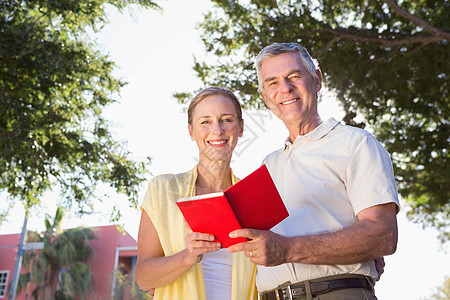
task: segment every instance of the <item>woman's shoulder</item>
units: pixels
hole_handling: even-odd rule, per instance
[[[150,179],[149,184],[156,185],[161,185],[178,184],[182,182],[189,181],[192,175],[191,176],[192,171],[186,171],[188,172],[178,173],[167,173],[158,175]]]

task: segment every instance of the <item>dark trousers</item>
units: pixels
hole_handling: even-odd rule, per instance
[[[296,299],[315,300],[377,300],[377,297],[375,295],[372,280],[369,279],[368,282],[372,289],[358,288],[350,288],[338,290],[333,290],[328,292],[315,295],[311,293],[310,283],[314,282],[318,282],[346,278],[360,278],[364,279],[367,277],[359,275],[346,274],[344,275],[340,275],[321,278],[316,279],[308,281],[300,282],[305,285],[306,295],[302,296],[297,296]]]
[[[332,291],[325,293],[317,295],[312,295],[309,288],[307,284],[306,285],[307,294],[305,298],[307,300],[377,300],[374,290],[372,285],[372,290],[357,288],[347,289]],[[307,283],[313,282],[330,280],[344,278],[364,278],[364,276],[347,274],[343,275],[332,276],[315,280],[307,281]]]

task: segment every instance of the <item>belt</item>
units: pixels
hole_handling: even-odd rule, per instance
[[[310,282],[311,291],[312,295],[316,295],[325,293],[336,290],[354,288],[360,288],[367,289],[372,291],[372,287],[366,279],[360,278],[345,278],[341,279],[337,279],[317,282]],[[305,284],[299,283],[280,287],[268,292],[261,293],[259,299],[264,300],[285,300],[298,299],[302,296],[306,296],[306,288]]]

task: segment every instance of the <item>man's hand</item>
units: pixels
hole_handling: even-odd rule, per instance
[[[378,274],[376,281],[379,281],[381,277],[381,276],[384,272],[385,263],[384,258],[385,257],[376,257],[374,260],[376,269]]]
[[[287,262],[287,255],[290,244],[289,239],[280,235],[276,234],[269,230],[239,229],[230,233],[230,237],[234,238],[241,237],[247,237],[250,241],[230,246],[227,251],[230,253],[244,251],[245,255],[250,258],[251,261],[259,265],[270,266],[276,266]]]

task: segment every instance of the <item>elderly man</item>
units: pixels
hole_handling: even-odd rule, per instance
[[[228,248],[229,252],[243,251],[258,267],[257,286],[261,299],[377,299],[373,288],[377,273],[374,258],[395,253],[397,242],[397,226],[396,215],[399,209],[399,205],[391,161],[387,152],[371,134],[361,129],[341,124],[332,118],[323,122],[318,113],[318,94],[322,85],[322,74],[315,61],[301,45],[293,43],[267,45],[258,55],[255,64],[258,76],[260,94],[269,108],[287,127],[289,135],[283,148],[268,155],[264,160],[289,212],[290,216],[270,231],[243,229],[232,232],[231,237],[246,237],[251,240]]]

